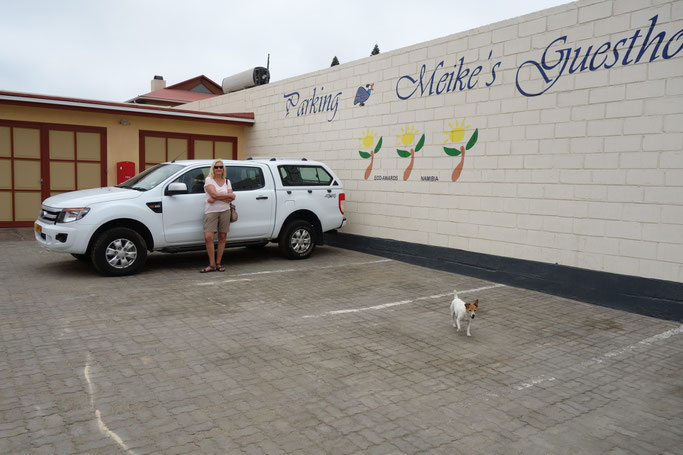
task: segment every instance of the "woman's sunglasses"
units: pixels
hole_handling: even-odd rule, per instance
[[[214,166],[214,169],[222,169],[225,167],[221,166]]]

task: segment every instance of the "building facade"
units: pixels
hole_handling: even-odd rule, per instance
[[[513,283],[538,282],[541,289],[560,287],[570,296],[574,286],[587,286],[586,294],[612,288],[617,293],[638,292],[642,298],[680,304],[683,300],[680,284],[683,280],[683,1],[587,0],[568,4],[274,83],[189,104],[186,108],[211,113],[254,112],[257,123],[245,133],[248,156],[306,157],[327,162],[343,179],[347,195],[345,209],[349,222],[337,239],[340,244],[365,245],[365,250],[402,258],[405,251],[427,263],[435,258],[453,269]],[[619,291],[624,282],[636,289]]]
[[[32,226],[40,207],[41,201],[52,195],[74,190],[113,185],[156,163],[175,159],[210,158],[238,159],[244,156],[243,130],[254,123],[253,114],[210,114],[183,110],[5,92],[0,92],[0,226]]]

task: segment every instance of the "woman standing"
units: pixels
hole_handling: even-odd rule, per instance
[[[216,160],[212,165],[209,173],[205,181],[204,188],[207,195],[205,204],[204,217],[204,233],[206,248],[210,265],[200,270],[200,274],[217,271],[224,273],[225,269],[221,263],[230,222],[230,204],[235,198],[230,181],[226,178],[224,163],[220,160]],[[218,232],[218,248],[214,254],[214,236]]]

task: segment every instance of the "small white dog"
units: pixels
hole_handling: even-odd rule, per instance
[[[467,316],[467,336],[471,336],[470,329],[471,322],[475,317],[478,306],[478,299],[471,303],[466,303],[458,297],[457,290],[454,290],[454,297],[450,306],[450,311],[453,322],[453,327],[457,327],[458,332],[460,329],[460,322],[463,317]]]

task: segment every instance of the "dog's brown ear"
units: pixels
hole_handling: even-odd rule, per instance
[[[477,298],[473,304],[473,306],[478,307],[478,302],[479,302]]]

